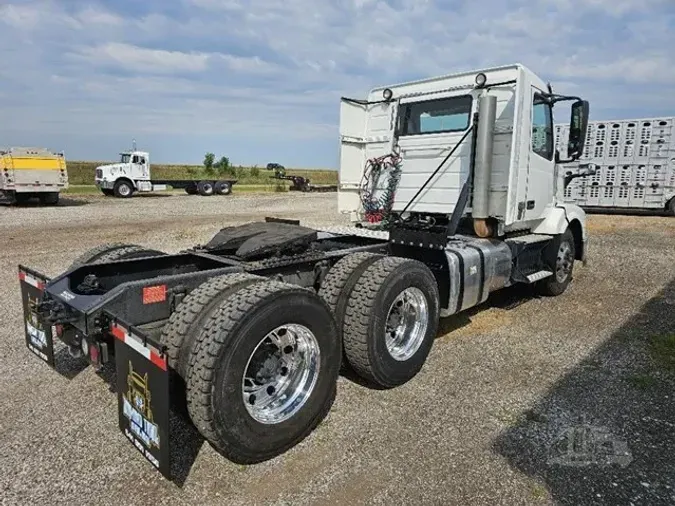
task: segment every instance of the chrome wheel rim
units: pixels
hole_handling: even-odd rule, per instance
[[[572,269],[572,266],[574,261],[570,244],[567,242],[563,242],[560,246],[557,254],[556,267],[556,278],[559,283],[563,283],[568,277]]]
[[[118,191],[119,191],[120,195],[125,196],[129,195],[131,191],[131,188],[126,184],[121,184]]]
[[[302,409],[310,396],[317,382],[320,366],[320,350],[315,336],[307,327],[297,324],[286,324],[275,329],[266,335],[258,344],[248,359],[242,381],[242,396],[248,413],[257,421],[264,424],[277,424],[289,419]]]
[[[385,341],[388,352],[396,361],[404,361],[409,359],[419,350],[427,331],[429,315],[429,308],[427,300],[423,292],[419,288],[411,287],[402,291],[396,298],[390,307],[387,315],[385,333]]]

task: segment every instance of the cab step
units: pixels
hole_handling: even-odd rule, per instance
[[[540,270],[542,271],[535,272],[526,276],[526,278],[530,284],[532,284],[536,282],[546,278],[553,275],[553,272],[546,270]]]

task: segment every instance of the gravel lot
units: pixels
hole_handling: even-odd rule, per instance
[[[69,198],[56,208],[0,208],[0,358],[0,491],[3,504],[425,504],[671,504],[675,502],[675,408],[675,361],[653,360],[654,341],[675,334],[675,219],[590,215],[590,265],[577,264],[575,281],[562,297],[537,299],[526,289],[507,290],[493,296],[483,308],[445,320],[424,370],[408,384],[390,391],[373,391],[347,378],[340,379],[337,401],[325,422],[302,444],[277,459],[249,468],[225,461],[187,427],[179,427],[174,436],[176,484],[164,480],[117,432],[116,395],[108,388],[109,372],[99,375],[70,361],[64,366],[70,377],[60,376],[31,356],[24,346],[16,265],[19,261],[53,276],[59,272],[79,253],[102,242],[125,241],[173,252],[209,239],[222,226],[273,216],[301,218],[305,224],[343,224],[346,220],[336,214],[335,194],[297,195],[282,194],[203,198],[180,195],[139,197],[126,201],[96,197]],[[578,461],[555,462],[570,453],[563,435],[586,426],[591,438],[603,428],[610,436]]]

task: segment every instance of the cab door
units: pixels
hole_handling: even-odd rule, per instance
[[[555,162],[554,158],[555,144],[552,109],[551,104],[545,99],[543,90],[531,87],[531,120],[529,158],[526,198],[525,202],[519,202],[519,215],[525,220],[535,220],[540,218],[545,208],[553,202]]]

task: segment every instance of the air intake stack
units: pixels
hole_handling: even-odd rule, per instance
[[[480,238],[488,237],[493,234],[492,226],[488,223],[489,213],[489,194],[492,169],[494,130],[496,118],[497,97],[490,95],[485,95],[480,98],[478,128],[476,134],[476,151],[474,173],[472,213],[475,234]]]

